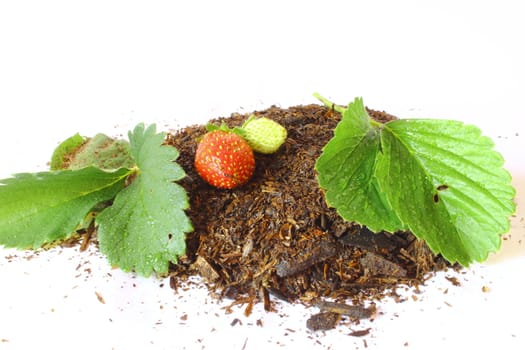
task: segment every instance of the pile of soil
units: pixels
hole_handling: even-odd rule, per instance
[[[180,153],[178,161],[188,175],[179,183],[189,192],[190,208],[187,212],[194,226],[194,232],[187,236],[187,256],[170,268],[172,279],[198,274],[204,277],[213,291],[247,305],[247,314],[255,302],[263,302],[266,309],[271,311],[271,297],[291,302],[316,303],[323,299],[350,300],[359,305],[382,297],[385,290],[401,284],[414,285],[421,283],[429,272],[444,269],[448,265],[441,257],[433,255],[424,242],[416,239],[410,232],[372,233],[365,227],[343,220],[334,209],[328,207],[316,178],[315,163],[325,145],[331,138],[341,115],[332,109],[317,105],[306,105],[285,109],[274,107],[253,114],[276,120],[288,130],[288,138],[277,153],[269,155],[256,154],[256,168],[253,177],[245,186],[232,190],[217,189],[205,183],[196,172],[193,163],[198,140],[206,131],[203,125],[190,126],[167,135],[167,143],[176,147]],[[209,122],[216,124],[224,122],[230,127],[241,126],[247,115],[234,114],[229,117],[215,119]],[[368,109],[370,116],[381,123],[396,118],[386,113]]]

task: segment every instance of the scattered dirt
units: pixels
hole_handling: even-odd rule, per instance
[[[205,132],[205,127],[201,125],[187,127],[168,135],[167,143],[176,147],[180,152],[178,162],[185,170],[188,176],[180,182],[189,194],[191,207],[188,211],[195,231],[187,236],[187,256],[170,268],[172,280],[197,274],[203,276],[214,293],[232,299],[239,304],[246,303],[247,315],[255,302],[263,302],[266,310],[272,310],[271,298],[314,305],[326,297],[341,302],[350,300],[353,304],[364,305],[366,301],[378,300],[392,287],[400,284],[415,285],[421,283],[429,272],[445,268],[448,264],[441,258],[432,254],[424,242],[416,239],[410,232],[382,233],[374,234],[364,227],[342,220],[333,208],[328,208],[323,194],[318,185],[314,165],[324,146],[333,136],[333,131],[341,117],[339,113],[323,106],[308,105],[284,109],[273,107],[254,114],[268,117],[282,124],[288,131],[288,138],[279,151],[271,155],[256,154],[256,171],[248,184],[233,190],[220,190],[207,185],[194,170],[193,161],[198,140]],[[248,115],[233,114],[229,117],[212,120],[215,125],[225,121],[230,127],[240,126]],[[378,121],[383,122],[396,118],[386,113],[369,110],[370,115]],[[330,321],[339,320],[339,316],[333,316],[334,310],[346,310],[343,304],[340,308],[335,307],[324,312]],[[313,328],[326,328],[315,324]]]

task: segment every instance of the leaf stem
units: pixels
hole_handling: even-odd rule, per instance
[[[383,124],[373,119],[369,116],[369,121],[371,126],[377,128],[382,128],[383,126]]]
[[[313,96],[323,103],[326,107],[331,108],[338,112],[342,114],[346,109],[346,108],[335,104],[322,96],[319,93],[315,92],[317,93],[313,93]]]
[[[337,105],[334,103],[325,98],[318,93],[316,92],[317,93],[313,93],[313,96],[322,102],[326,107],[331,108],[338,112],[342,114],[346,111],[347,108],[343,107],[344,106]],[[381,128],[383,124],[373,119],[368,115],[369,121],[371,126],[375,128]]]

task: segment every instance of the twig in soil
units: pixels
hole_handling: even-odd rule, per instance
[[[359,305],[350,305],[343,303],[324,301],[323,300],[316,303],[315,305],[319,308],[321,312],[330,312],[348,316],[353,319],[365,319],[373,317],[376,311],[376,308],[374,304],[367,308]]]
[[[91,238],[95,230],[95,220],[93,219],[90,223],[85,233],[81,244],[79,250],[80,252],[84,252],[88,247],[91,240]]]
[[[278,263],[275,268],[276,274],[280,277],[285,277],[294,275],[309,268],[314,265],[325,260],[334,256],[337,252],[336,245],[332,242],[322,241],[318,247],[314,248],[310,254],[306,257],[292,258],[288,260],[283,260]]]

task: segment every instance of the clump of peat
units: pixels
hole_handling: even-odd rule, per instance
[[[407,232],[373,234],[364,227],[343,221],[334,209],[327,207],[323,194],[318,185],[314,165],[324,146],[333,137],[333,131],[340,119],[340,114],[324,106],[308,105],[284,109],[273,107],[263,111],[255,112],[255,116],[266,116],[285,126],[289,137],[277,153],[269,155],[256,154],[256,172],[247,184],[235,190],[222,190],[211,187],[198,176],[193,165],[198,138],[206,133],[204,126],[190,126],[168,135],[167,142],[181,151],[178,162],[185,170],[188,176],[180,182],[190,196],[189,214],[195,231],[187,236],[187,257],[171,267],[171,277],[199,274],[204,277],[212,288],[216,288],[222,295],[246,302],[251,307],[252,303],[263,301],[266,309],[271,309],[270,297],[313,304],[324,298],[339,300],[351,299],[359,305],[364,300],[373,300],[380,297],[386,289],[401,284],[414,285],[422,282],[426,273],[447,267],[447,262],[431,253],[426,244]],[[225,121],[230,127],[239,126],[246,119],[246,115],[234,114],[230,117],[211,120],[215,125]],[[369,110],[369,114],[377,121],[383,122],[396,118],[386,113]]]

